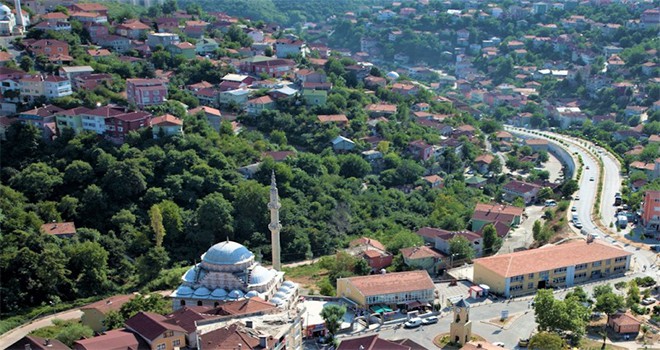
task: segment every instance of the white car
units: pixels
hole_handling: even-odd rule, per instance
[[[642,306],[643,305],[650,305],[655,303],[656,301],[656,299],[652,298],[646,298],[641,301]]]
[[[573,223],[576,228],[580,229],[584,226],[582,224],[579,220],[575,220],[574,223]]]
[[[504,348],[505,346],[506,345],[502,342],[494,342],[493,345]]]
[[[422,325],[422,321],[421,318],[413,318],[408,321],[404,323],[404,327],[407,328],[414,328],[418,327]]]

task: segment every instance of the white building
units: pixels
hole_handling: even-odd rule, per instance
[[[148,46],[152,49],[159,45],[166,47],[169,45],[174,45],[180,43],[180,39],[178,34],[170,33],[149,33],[148,35],[147,42]]]
[[[5,5],[0,5],[0,35],[9,35],[13,34],[16,26],[16,20],[14,15],[9,7]]]
[[[43,81],[43,85],[44,95],[49,99],[62,97],[74,94],[72,91],[71,81],[63,77],[57,76],[47,76]]]

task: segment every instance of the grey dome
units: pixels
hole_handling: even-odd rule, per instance
[[[184,285],[182,286],[180,286],[175,292],[177,296],[189,296],[193,294],[193,290],[189,287]]]
[[[221,288],[216,288],[211,294],[212,297],[217,298],[226,298],[228,294],[228,293],[225,289]]]
[[[286,287],[294,288],[296,287],[296,283],[295,283],[291,281],[285,281],[284,283],[283,281],[283,286],[288,286]]]
[[[182,280],[186,282],[194,283],[196,278],[197,272],[196,266],[193,266],[182,276]]]
[[[232,299],[239,299],[244,297],[244,293],[241,291],[237,289],[233,289],[229,294],[229,298]]]
[[[212,293],[205,287],[200,287],[195,290],[193,294],[194,294],[195,297],[205,297],[210,295]]]
[[[202,256],[202,260],[208,264],[219,265],[234,265],[254,258],[254,254],[251,252],[244,246],[238,243],[231,241],[225,241],[214,245]]]
[[[276,305],[278,305],[283,304],[283,303],[282,299],[278,298],[279,297],[275,297],[271,299],[270,302]]]
[[[0,18],[4,19],[8,17],[12,14],[11,9],[7,6],[3,4],[1,5],[0,6]]]
[[[274,272],[262,266],[258,265],[251,271],[249,279],[249,284],[254,285],[258,285],[263,284],[268,282],[273,278]]]
[[[256,291],[252,290],[250,291],[244,295],[246,296],[244,297],[249,298],[256,297],[260,294]]]

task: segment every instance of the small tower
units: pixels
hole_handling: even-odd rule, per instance
[[[270,201],[268,207],[270,211],[271,221],[269,225],[269,229],[271,232],[272,258],[273,268],[279,271],[281,270],[280,249],[280,231],[282,227],[279,221],[279,210],[281,206],[278,193],[274,171],[273,172],[271,178]]]
[[[454,317],[450,326],[450,337],[451,341],[458,345],[463,345],[471,340],[471,322],[469,318],[469,312],[470,304],[463,299],[453,305],[453,309]]]

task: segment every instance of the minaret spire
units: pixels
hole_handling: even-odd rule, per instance
[[[280,249],[280,231],[282,226],[279,221],[279,210],[281,206],[279,198],[275,175],[273,170],[271,177],[270,200],[268,207],[270,211],[271,221],[269,225],[269,228],[271,232],[272,258],[273,268],[278,271],[281,270]]]

